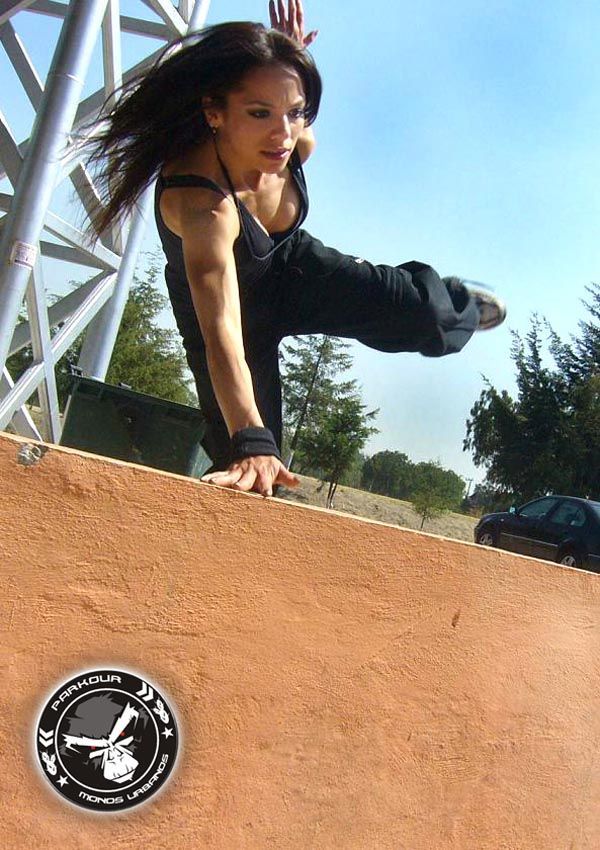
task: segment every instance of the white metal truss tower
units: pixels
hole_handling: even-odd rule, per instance
[[[29,138],[19,143],[0,111],[0,179],[8,178],[14,193],[0,195],[0,431],[11,422],[18,434],[57,443],[61,436],[54,366],[82,331],[86,331],[79,364],[84,373],[103,380],[106,374],[141,243],[151,192],[147,190],[131,218],[89,247],[82,230],[50,210],[56,186],[70,180],[79,202],[74,218],[81,221],[94,203],[99,203],[93,180],[77,152],[74,141],[78,128],[93,120],[106,98],[119,84],[152,63],[166,43],[179,36],[203,27],[211,0],[140,0],[152,13],[153,20],[120,14],[119,0],[0,0],[0,41],[36,113]],[[63,18],[63,22],[45,83],[41,80],[10,20],[19,12]],[[96,275],[52,305],[47,304],[43,278],[43,256],[79,264]],[[125,72],[121,63],[121,33],[135,34],[161,42],[159,49]],[[103,86],[82,100],[83,86],[98,38],[102,37]],[[34,362],[16,382],[6,367],[7,358],[30,344]],[[37,390],[42,412],[42,425],[39,431],[26,409],[26,403]],[[28,322],[19,321],[24,303],[27,309]]]

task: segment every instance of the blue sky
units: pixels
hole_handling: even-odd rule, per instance
[[[315,127],[319,147],[306,167],[311,199],[307,229],[329,245],[376,262],[395,264],[418,258],[440,271],[486,282],[506,301],[510,313],[503,329],[476,335],[462,353],[434,361],[413,354],[387,355],[354,346],[354,372],[369,408],[379,407],[378,433],[369,443],[368,450],[397,449],[415,460],[435,459],[466,477],[482,478],[462,449],[466,419],[483,386],[482,373],[497,387],[514,391],[514,369],[510,359],[511,329],[525,334],[533,311],[543,314],[560,334],[567,337],[587,314],[581,302],[587,284],[600,278],[598,258],[600,187],[597,159],[600,131],[600,5],[590,2],[467,1],[381,2],[371,7],[357,0],[306,3],[308,27],[321,30],[312,50],[324,80],[323,106]],[[58,22],[22,12],[13,21],[43,75]],[[208,23],[246,19],[267,21],[266,2],[212,0]],[[27,126],[27,108],[4,58],[0,59],[0,80],[4,80],[2,108],[12,122]],[[158,44],[128,36],[123,46],[128,66]],[[141,3],[131,0],[122,9],[153,17]],[[151,250],[158,242],[151,227],[145,245]],[[47,279],[61,278],[60,270],[53,269]],[[85,88],[94,88],[93,73]]]

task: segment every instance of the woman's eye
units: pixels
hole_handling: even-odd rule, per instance
[[[296,108],[298,109],[294,109],[289,113],[292,120],[298,120],[305,117],[305,110],[302,108]]]
[[[265,110],[254,110],[256,111],[251,111],[249,114],[253,117],[260,119],[263,119],[268,117],[269,116],[269,112]]]

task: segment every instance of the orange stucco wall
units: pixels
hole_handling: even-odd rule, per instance
[[[52,447],[32,468],[17,464],[18,438],[0,437],[1,537],[0,843],[6,848],[262,848],[387,850],[598,850],[600,843],[600,577],[496,551],[273,500],[226,491],[181,478]],[[69,807],[49,789],[32,761],[32,733],[43,696],[72,672],[108,664],[140,670],[165,688],[178,709],[183,737],[179,766],[163,793],[127,815],[97,817]]]

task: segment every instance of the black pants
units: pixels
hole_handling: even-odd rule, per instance
[[[294,335],[322,334],[355,339],[372,348],[387,352],[415,352],[434,357],[457,352],[462,349],[478,325],[479,315],[476,305],[462,285],[446,285],[431,267],[415,261],[396,266],[374,265],[328,248],[304,231],[300,230],[275,253],[272,267],[262,279],[250,286],[240,282],[240,293],[245,353],[252,376],[256,402],[264,422],[281,446],[282,420],[278,346],[284,337]],[[204,447],[213,461],[213,469],[225,469],[229,463],[229,435],[210,382],[203,343],[198,329],[197,341],[185,340],[188,362],[196,381],[200,404],[208,426]]]

